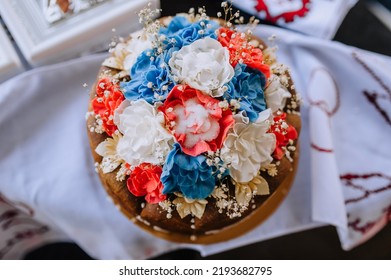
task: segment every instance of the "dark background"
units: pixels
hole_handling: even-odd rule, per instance
[[[391,223],[373,238],[362,245],[348,252],[342,250],[335,228],[330,226],[315,229],[285,236],[257,243],[204,258],[196,251],[190,250],[180,250],[159,256],[154,259],[391,259]],[[367,4],[368,0],[361,0],[349,13],[343,22],[333,40],[363,49],[384,54],[391,56],[391,33],[369,10]],[[91,259],[76,244],[68,243],[56,243],[44,246],[29,253],[24,257],[27,259]],[[221,10],[221,1],[215,0],[170,0],[161,0],[162,16],[171,15],[181,12],[186,12],[192,7],[206,7],[208,15],[214,15]],[[381,2],[391,8],[391,0],[378,0]],[[241,15],[248,17],[243,11]]]

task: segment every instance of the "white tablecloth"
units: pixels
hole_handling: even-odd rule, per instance
[[[337,43],[307,37],[272,27],[263,26],[255,30],[255,34],[266,38],[275,33],[279,49],[278,58],[289,65],[298,91],[302,94],[302,128],[300,139],[301,146],[299,168],[295,181],[287,198],[273,215],[259,227],[247,234],[231,241],[205,246],[178,244],[158,239],[136,227],[121,214],[108,199],[94,170],[94,164],[89,147],[84,116],[88,105],[88,92],[94,81],[100,64],[105,55],[95,55],[33,70],[0,84],[0,258],[19,258],[30,249],[47,242],[72,240],[94,258],[103,259],[142,259],[180,248],[194,248],[207,255],[263,240],[328,224],[337,226],[343,249],[350,249],[368,239],[385,225],[390,218],[391,200],[391,150],[388,143],[391,138],[391,81],[390,58],[356,49]]]
[[[231,1],[233,5],[248,13],[256,16],[266,21],[288,29],[293,30],[316,37],[329,39],[333,38],[346,15],[352,7],[356,4],[358,0],[241,0],[239,1]]]

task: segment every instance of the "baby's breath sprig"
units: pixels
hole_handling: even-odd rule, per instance
[[[231,28],[233,24],[232,25],[233,20],[235,23],[239,23],[241,22],[236,22],[241,20],[244,21],[243,17],[240,17],[240,13],[238,9],[236,12],[233,12],[232,4],[229,4],[225,1],[221,3],[221,7],[223,8],[224,12],[224,19],[228,28]],[[216,15],[220,18],[221,16],[221,12]]]
[[[141,23],[144,24],[145,27],[153,22],[158,15],[160,14],[161,10],[162,9],[153,9],[151,8],[152,4],[149,2],[146,7],[139,11],[138,15],[140,24]]]
[[[260,20],[255,18],[253,15],[252,18],[251,16],[247,25],[249,31],[248,34],[249,32],[249,36],[252,32],[260,22]]]
[[[252,37],[253,31],[257,26],[260,22],[258,18],[257,20],[254,16],[251,16],[246,26],[246,28],[244,32],[243,30],[242,36],[245,36],[249,42],[253,43],[255,43],[250,41],[252,41]],[[260,46],[258,41],[256,39],[255,41],[256,45],[253,47],[258,47],[262,48],[262,46]],[[243,17],[239,17],[240,24],[244,24],[244,22]]]
[[[189,18],[191,22],[194,22],[196,16],[195,12],[195,8],[193,7],[189,9],[188,14]]]
[[[154,9],[152,8],[152,4],[149,2],[145,8],[139,11],[138,15],[139,19],[140,20],[138,21],[144,25],[144,31],[152,40],[152,42],[156,42],[158,38],[158,35],[161,25],[159,20],[156,20],[162,10],[160,9]]]
[[[260,20],[255,18],[255,16],[251,16],[249,20],[249,24],[252,25],[258,25],[260,21]]]

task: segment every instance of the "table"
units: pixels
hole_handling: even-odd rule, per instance
[[[376,236],[364,244],[348,252],[344,252],[340,247],[339,241],[334,227],[323,227],[278,238],[254,244],[248,246],[204,258],[207,259],[321,259],[374,259],[391,258],[391,246],[385,246],[391,242],[391,225],[389,225]],[[391,56],[391,32],[378,21],[369,11],[366,5],[366,1],[361,1],[351,10],[335,36],[334,40],[361,48],[385,54]],[[51,259],[55,258],[66,259],[90,258],[75,245],[62,243],[44,246],[26,255],[26,259]],[[206,7],[209,14],[219,10],[221,1],[182,1],[174,4],[170,1],[162,1],[163,16],[173,14],[180,11],[186,11],[191,7],[198,5]],[[202,259],[198,252],[190,250],[181,250],[159,256],[158,259]]]

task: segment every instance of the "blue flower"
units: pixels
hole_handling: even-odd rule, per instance
[[[215,179],[214,174],[216,176],[215,167],[209,166],[206,162],[206,157],[202,155],[195,157],[190,156],[183,153],[178,143],[175,143],[173,148],[168,155],[165,163],[163,167],[163,171],[160,179],[164,186],[163,190],[163,194],[166,194],[176,192],[182,192],[184,196],[193,199],[203,199],[209,196],[213,192],[215,185]]]
[[[215,32],[220,26],[214,21],[208,20],[203,20],[193,23],[189,22],[186,17],[182,16],[175,16],[167,27],[165,29],[164,27],[160,29],[159,33],[166,36],[166,38],[163,42],[165,45],[165,49],[169,49],[173,47],[181,49],[184,46],[188,45],[201,38],[210,37],[217,40],[217,36]]]
[[[140,54],[130,71],[131,80],[128,82],[121,82],[121,88],[127,100],[132,100],[145,99],[148,103],[153,104],[158,101],[164,101],[171,90],[176,84],[170,72],[168,63],[174,51],[178,51],[182,47],[190,44],[196,40],[206,37],[210,37],[217,39],[215,32],[219,25],[214,21],[204,20],[194,23],[189,22],[184,16],[175,16],[166,29],[161,27],[160,34],[167,36],[163,43],[163,52],[159,54],[157,49],[149,49]]]
[[[240,106],[240,110],[246,112],[248,117],[251,122],[255,122],[257,119],[260,112],[266,109],[266,103],[264,94],[264,90],[266,83],[266,79],[263,73],[256,69],[253,69],[244,64],[237,64],[235,68],[235,74],[231,81],[227,84],[228,90],[224,93],[224,97],[229,101],[233,99],[239,100]]]
[[[130,71],[131,79],[129,82],[121,82],[121,88],[124,93],[126,99],[131,100],[144,99],[151,104],[153,104],[158,101],[164,101],[171,90],[176,84],[170,75],[168,62],[172,54],[171,53],[177,49],[173,48],[155,56],[156,50],[146,50],[139,56]]]
[[[167,36],[171,36],[178,32],[179,31],[191,25],[191,24],[186,17],[182,16],[175,16],[170,22],[167,27],[161,27],[159,33]]]

